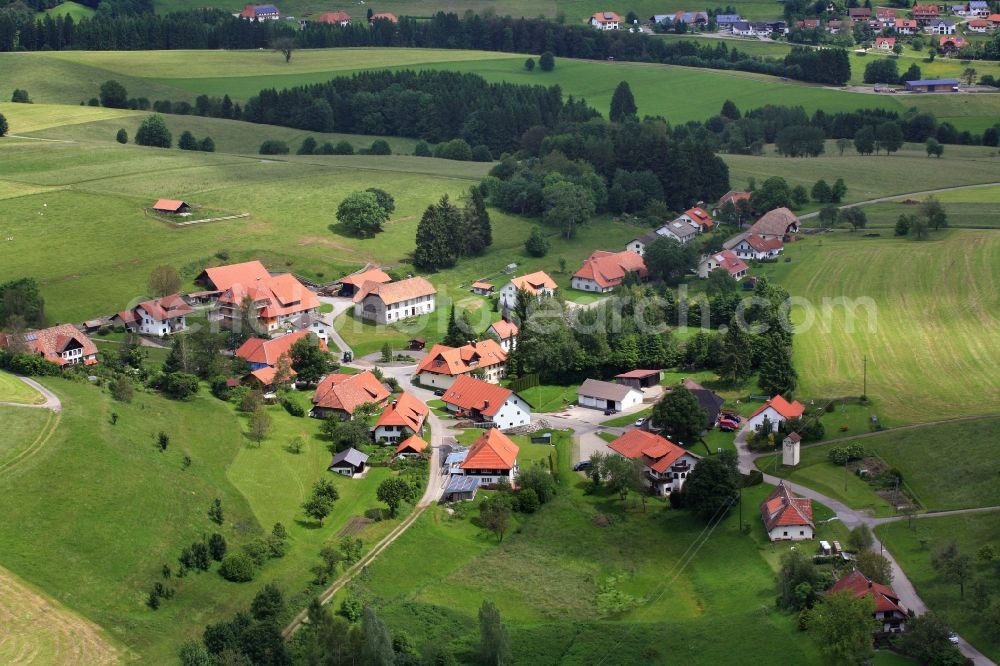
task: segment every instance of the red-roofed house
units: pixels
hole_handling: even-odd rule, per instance
[[[366,282],[370,281],[384,284],[392,281],[391,277],[379,268],[372,268],[360,272],[345,276],[340,280],[341,286],[340,295],[346,297],[353,297],[362,287]]]
[[[404,391],[386,407],[378,419],[373,429],[373,437],[377,443],[395,443],[401,440],[406,432],[417,435],[422,435],[424,422],[428,412],[428,406],[412,394]]]
[[[481,373],[484,381],[495,384],[505,376],[507,354],[496,340],[486,339],[455,348],[444,345],[434,345],[417,367],[416,375],[420,383],[439,388],[449,388],[458,376],[469,375],[474,372]]]
[[[771,541],[792,540],[809,540],[814,537],[815,527],[813,520],[812,503],[810,499],[797,496],[788,489],[782,481],[763,502],[760,507],[762,521]]]
[[[726,203],[731,203],[736,207],[740,201],[745,201],[749,204],[751,193],[749,192],[729,191],[720,198],[716,207],[716,215]]]
[[[620,16],[614,12],[607,11],[605,12],[598,12],[592,15],[588,22],[590,26],[600,30],[617,30],[621,24],[622,20]]]
[[[218,311],[216,317],[220,319],[224,327],[230,328],[241,319],[244,304],[249,302],[257,316],[257,325],[262,331],[269,332],[283,328],[304,314],[318,315],[320,304],[318,297],[290,274],[271,275],[258,260],[244,263],[208,268],[196,278],[196,282],[203,285],[208,291],[201,293],[203,297],[217,296]]]
[[[395,453],[395,457],[412,458],[418,458],[422,457],[424,452],[429,446],[427,442],[419,436],[414,434],[409,437],[398,444]]]
[[[336,373],[324,377],[317,387],[312,400],[314,406],[310,415],[319,418],[326,418],[335,414],[345,419],[350,418],[358,407],[369,402],[382,407],[390,395],[389,391],[375,376],[370,370],[354,375]]]
[[[516,307],[518,289],[524,290],[540,298],[544,296],[553,296],[557,287],[555,281],[542,270],[537,272],[514,278],[504,285],[500,293],[499,304],[500,308],[512,308]]]
[[[770,421],[773,431],[777,432],[779,425],[790,419],[801,418],[805,411],[805,407],[797,401],[788,402],[783,396],[778,395],[766,402],[751,415],[747,422],[748,426],[755,430],[759,428],[766,417]]]
[[[464,461],[457,467],[464,476],[473,476],[478,478],[480,486],[494,486],[502,480],[506,480],[513,485],[518,471],[517,458],[520,448],[508,437],[495,428],[490,428],[471,446]]]
[[[24,333],[21,340],[15,340],[12,334],[0,334],[0,348],[12,347],[17,350],[40,355],[45,360],[63,367],[70,365],[93,365],[98,363],[97,357],[98,349],[91,339],[71,324],[61,324],[56,326]]]
[[[423,277],[418,276],[396,282],[382,283],[371,281],[365,282],[353,298],[354,304],[354,315],[359,318],[372,320],[379,324],[386,324],[425,314],[434,312],[436,290],[432,284]]]
[[[881,623],[881,634],[898,633],[904,631],[910,614],[891,587],[872,581],[859,571],[856,570],[836,581],[826,594],[833,594],[843,592],[849,592],[857,598],[871,596],[875,602],[874,618]]]
[[[449,411],[465,416],[476,422],[491,423],[497,428],[503,430],[518,426],[531,424],[531,406],[521,397],[509,389],[485,382],[467,375],[457,377],[441,398]]]
[[[711,231],[714,227],[714,221],[707,211],[699,207],[694,207],[683,212],[679,217],[686,220],[697,228],[700,232]]]
[[[240,379],[241,384],[253,387],[265,392],[265,398],[271,398],[276,397],[266,394],[283,386],[275,386],[278,373],[277,367],[267,366],[252,371]],[[292,384],[297,373],[289,366],[285,381],[279,383],[288,386]]]
[[[1000,27],[1000,14],[991,14],[986,18],[991,24],[993,28]]]
[[[915,19],[896,18],[894,24],[895,29],[898,34],[905,35],[912,35],[916,34],[920,31],[919,24]]]
[[[939,38],[939,48],[946,52],[955,52],[968,46],[968,41],[961,35],[944,36],[944,35]]]
[[[874,44],[875,49],[891,52],[896,44],[896,39],[893,37],[876,37]]]
[[[716,254],[708,255],[700,261],[698,269],[698,275],[702,278],[707,278],[710,273],[717,269],[724,269],[735,279],[739,281],[747,274],[748,268],[746,264],[731,250],[724,250]]]
[[[489,282],[483,281],[475,281],[471,286],[471,291],[479,295],[489,296],[495,293],[495,286]]]
[[[875,9],[877,21],[884,27],[892,27],[896,18],[896,9],[891,7],[879,7]]]
[[[496,337],[501,348],[504,352],[508,353],[516,347],[517,336],[519,332],[519,328],[515,323],[502,319],[490,325],[487,333]]]
[[[608,448],[631,460],[640,459],[644,462],[646,470],[646,480],[655,494],[662,496],[681,489],[688,476],[701,458],[697,455],[660,436],[638,429],[632,429],[610,443]]]
[[[986,33],[992,29],[993,25],[989,20],[983,19],[974,19],[967,22],[967,27],[971,32]]]
[[[328,11],[320,14],[314,21],[321,24],[338,25],[342,27],[345,27],[351,24],[351,18],[346,12],[340,11]]]
[[[168,335],[186,330],[186,316],[194,311],[178,294],[164,297],[145,301],[130,310],[117,313],[112,319],[121,321],[126,329],[143,334],[161,336]]]
[[[369,22],[373,23],[376,21],[383,20],[388,21],[392,23],[398,23],[398,19],[393,13],[385,12],[376,12],[369,18]]]
[[[746,233],[730,249],[739,259],[763,260],[774,259],[783,252],[783,241],[777,238],[772,238],[766,239],[754,233]]]
[[[189,212],[190,206],[185,202],[181,200],[160,199],[152,206],[153,210],[160,213],[173,214],[179,214]]]
[[[301,330],[273,339],[249,338],[236,350],[235,355],[245,360],[249,363],[252,370],[256,370],[267,367],[276,367],[280,358],[285,355],[290,353],[291,348],[296,342],[311,334],[308,330]],[[320,350],[328,351],[327,345],[319,339]]]
[[[621,285],[629,274],[636,274],[641,280],[649,276],[643,259],[639,254],[630,251],[612,252],[598,250],[594,252],[584,261],[582,267],[571,277],[571,288],[579,290],[604,293],[610,291],[616,287]]]
[[[924,24],[937,19],[939,16],[939,10],[937,4],[932,4],[928,5],[914,5],[912,9],[912,17],[920,23]]]
[[[243,10],[234,16],[246,19],[262,21],[265,20],[278,20],[280,17],[280,11],[273,5],[268,4],[262,5],[257,5],[247,4]]]

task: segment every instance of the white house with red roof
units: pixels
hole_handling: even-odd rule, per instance
[[[501,430],[531,424],[531,407],[528,402],[509,389],[485,382],[467,375],[462,375],[455,380],[441,398],[449,411],[461,417],[467,418],[479,423],[489,423]]]
[[[337,415],[344,419],[350,419],[357,408],[364,404],[371,403],[380,407],[385,404],[390,395],[389,391],[375,376],[370,370],[355,375],[336,373],[328,375],[321,380],[316,389],[312,398],[313,408],[310,415],[319,418],[326,418],[332,415]]]
[[[394,282],[385,283],[370,281],[365,282],[353,297],[355,317],[371,320],[379,324],[388,324],[421,315],[433,313],[436,306],[436,288],[425,278],[418,276]]]
[[[519,332],[519,328],[516,324],[505,319],[501,319],[491,325],[487,331],[488,334],[496,338],[502,350],[507,354],[516,347],[517,337]]]
[[[731,250],[724,250],[721,252],[703,257],[699,263],[698,270],[699,277],[703,278],[707,278],[710,273],[718,269],[726,270],[734,279],[738,281],[745,277],[748,271],[747,265]]]
[[[875,38],[874,48],[877,50],[881,50],[891,52],[896,44],[896,37],[880,37]]]
[[[376,443],[395,443],[404,438],[406,433],[417,435],[423,435],[423,426],[429,410],[426,404],[409,392],[404,391],[384,409],[373,428],[373,436]]]
[[[791,492],[782,481],[763,502],[760,507],[761,515],[765,529],[771,541],[793,540],[791,541],[808,540],[814,539],[815,527],[813,517],[812,500],[800,497]]]
[[[655,494],[662,496],[680,490],[693,469],[702,458],[663,437],[640,429],[633,429],[611,442],[608,447],[629,460],[641,459],[645,465],[645,479]]]
[[[196,295],[201,300],[216,299],[217,311],[214,316],[221,321],[224,327],[232,328],[235,323],[241,320],[244,307],[248,304],[257,317],[257,325],[263,332],[272,332],[280,329],[304,314],[318,315],[320,304],[318,297],[289,273],[273,275],[257,260],[238,264],[207,268],[194,280],[207,290]]]
[[[433,346],[416,368],[415,375],[420,383],[438,388],[449,388],[458,377],[475,374],[481,375],[484,381],[494,384],[498,383],[505,376],[507,355],[500,343],[490,337],[457,348],[439,344]]]
[[[349,26],[351,23],[351,18],[346,12],[340,11],[327,11],[322,13],[313,20],[317,23],[332,25],[337,25],[343,27]]]
[[[347,297],[352,297],[359,292],[364,284],[369,281],[383,284],[391,282],[393,278],[378,267],[373,267],[343,277],[340,281],[341,286],[340,295]]]
[[[783,252],[784,242],[778,238],[765,238],[757,234],[749,232],[741,235],[729,249],[739,258],[761,261],[775,259]]]
[[[479,487],[495,486],[503,479],[514,485],[518,470],[517,457],[519,453],[519,447],[511,439],[495,428],[488,428],[469,449],[464,460],[457,467],[463,476],[477,478]]]
[[[693,207],[683,212],[678,219],[683,219],[687,221],[697,229],[699,233],[710,231],[714,228],[714,221],[707,211],[700,207]]]
[[[306,330],[302,330],[273,339],[249,338],[236,350],[235,356],[246,360],[249,364],[252,370],[268,367],[276,367],[282,356],[290,356],[290,351],[293,345],[300,340],[312,334]],[[321,350],[328,351],[327,345],[317,338]]]
[[[783,396],[778,395],[767,401],[750,416],[746,425],[754,430],[758,430],[766,418],[771,423],[772,431],[777,432],[780,424],[791,419],[801,418],[805,411],[805,407],[797,401],[788,402]]]
[[[880,622],[880,634],[886,634],[899,633],[905,631],[906,624],[909,618],[909,611],[900,601],[898,596],[891,587],[872,581],[859,571],[856,570],[836,581],[827,592],[828,595],[843,592],[849,592],[857,598],[872,597],[875,603],[874,618]]]
[[[499,304],[500,308],[516,308],[518,290],[523,290],[539,298],[553,296],[557,288],[556,282],[542,270],[533,273],[513,278],[504,285],[500,291]]]
[[[19,335],[19,340],[12,334],[0,334],[0,348],[12,348],[16,350],[39,355],[45,360],[63,367],[71,365],[94,365],[98,363],[96,346],[92,340],[72,324],[62,324],[51,327],[27,332]]]
[[[602,293],[608,292],[621,285],[630,274],[636,275],[640,279],[648,278],[648,272],[642,256],[632,251],[612,252],[599,250],[594,252],[584,261],[582,267],[571,277],[571,288],[578,290]]]
[[[125,328],[132,331],[147,335],[165,336],[186,330],[186,316],[193,312],[193,308],[186,303],[178,294],[163,297],[142,302],[134,308],[117,313],[112,319],[121,321]]]
[[[618,30],[623,19],[617,13],[610,11],[594,13],[588,20],[589,25],[599,30]]]

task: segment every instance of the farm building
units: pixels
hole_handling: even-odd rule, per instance
[[[923,25],[933,20],[938,18],[939,14],[939,10],[937,4],[929,4],[927,5],[914,5],[912,9],[912,17]]]
[[[460,474],[454,474],[450,476],[447,486],[444,491],[443,500],[447,502],[464,501],[470,501],[474,500],[479,486],[479,478],[475,476],[467,476]]]
[[[905,86],[907,91],[928,93],[933,92],[952,92],[957,91],[959,81],[955,79],[930,79],[928,80],[922,80],[906,81]]]
[[[722,244],[739,259],[764,260],[773,259],[782,253],[784,245],[780,238],[765,239],[754,233],[746,232]]]
[[[166,214],[173,214],[175,215],[190,212],[190,205],[180,200],[160,199],[153,205],[152,209],[156,212]]]
[[[321,380],[316,389],[312,401],[314,406],[310,415],[319,418],[326,418],[335,414],[345,419],[350,418],[358,407],[369,402],[380,406],[384,405],[390,395],[389,391],[375,376],[370,370],[354,375],[336,373],[328,375]]]
[[[244,359],[249,363],[251,370],[255,370],[267,367],[276,367],[280,358],[286,355],[290,355],[291,347],[300,340],[310,335],[310,331],[299,331],[273,339],[251,338],[247,339],[235,352],[235,356]],[[328,351],[327,346],[320,341],[320,349]]]
[[[132,309],[120,312],[113,316],[112,321],[120,321],[127,330],[143,334],[160,336],[169,335],[186,330],[186,316],[194,311],[177,293],[169,296],[142,302]]]
[[[466,457],[458,466],[463,476],[477,478],[481,486],[487,487],[494,486],[502,480],[506,480],[513,485],[518,471],[517,457],[519,453],[519,447],[512,440],[497,429],[491,428],[485,431],[468,450]]]
[[[624,283],[627,276],[633,274],[639,279],[644,279],[649,275],[642,257],[634,252],[628,251],[614,253],[599,250],[594,252],[584,261],[582,267],[571,277],[571,288],[578,290],[605,293]]]
[[[747,424],[750,428],[756,430],[762,425],[765,418],[769,420],[773,431],[777,432],[779,425],[787,420],[801,418],[805,411],[804,405],[797,401],[788,402],[783,396],[777,395],[759,408],[749,417]]]
[[[260,21],[267,20],[278,20],[280,17],[280,12],[275,6],[270,4],[260,5],[247,4],[243,10],[234,16],[250,20],[256,20]]]
[[[637,429],[628,431],[610,443],[608,447],[629,460],[641,459],[645,466],[645,481],[656,495],[662,496],[681,489],[687,478],[701,458],[697,455],[661,436]]]
[[[375,441],[379,443],[395,443],[401,440],[407,432],[422,436],[424,422],[428,412],[428,406],[411,393],[404,391],[385,408],[373,427],[373,436]]]
[[[660,370],[652,369],[638,369],[615,375],[616,383],[634,388],[639,390],[658,385],[660,380]]]
[[[591,16],[588,22],[589,25],[599,30],[617,30],[622,22],[622,18],[617,13],[609,11],[595,13]]]
[[[855,570],[834,583],[826,594],[834,594],[839,592],[848,591],[857,598],[872,597],[875,603],[874,617],[880,623],[880,634],[900,633],[905,630],[905,626],[910,615],[906,607],[901,604],[898,596],[891,587],[872,581],[859,571]]]
[[[327,470],[352,478],[366,473],[367,465],[368,455],[353,448],[349,448],[336,454],[335,454]]]
[[[467,375],[459,376],[441,398],[450,412],[462,415],[478,423],[490,424],[499,429],[503,430],[518,426],[529,425],[531,421],[531,407],[528,402],[509,389],[485,382]]]
[[[581,385],[577,392],[579,405],[596,409],[622,411],[636,406],[641,405],[643,396],[641,391],[631,386],[592,379],[586,379]]]
[[[434,313],[436,289],[427,279],[419,276],[385,284],[373,281],[366,281],[353,299],[355,317],[372,320],[379,324],[386,324],[424,314]]]
[[[815,526],[813,522],[812,500],[799,497],[787,488],[782,481],[760,506],[762,521],[771,541],[792,540],[811,540],[814,536]]]
[[[419,436],[415,434],[399,443],[395,452],[395,457],[410,458],[420,458],[429,446],[427,442]]]
[[[287,381],[277,383],[276,379],[278,375],[278,371],[276,367],[270,366],[266,366],[262,368],[254,370],[240,378],[240,384],[264,392],[264,397],[268,399],[273,399],[277,397],[272,393],[278,389],[290,387],[297,373],[289,366]]]
[[[0,334],[0,349],[13,346],[27,349],[48,361],[63,367],[70,365],[93,365],[98,363],[97,357],[98,349],[91,339],[71,324],[62,324],[48,328],[21,333],[21,341],[16,340],[13,334]]]
[[[507,354],[496,340],[489,338],[456,348],[443,345],[434,345],[417,367],[415,374],[420,383],[438,388],[449,388],[458,377],[476,372],[481,373],[484,381],[495,384],[505,377]]]
[[[376,267],[367,269],[350,275],[344,276],[340,281],[341,286],[340,295],[346,297],[352,297],[357,294],[365,283],[369,281],[382,284],[389,283],[393,280],[387,273]]]
[[[523,290],[540,298],[544,296],[553,296],[557,287],[556,282],[542,270],[537,272],[514,278],[504,285],[500,292],[499,307],[504,308],[516,308],[518,290]]]
[[[489,282],[481,281],[476,281],[471,286],[471,291],[479,295],[487,296],[492,295],[495,291],[495,286]]]
[[[337,25],[343,27],[349,26],[351,23],[351,18],[346,12],[340,11],[328,11],[320,14],[315,20],[316,23],[332,25]]]
[[[749,229],[749,233],[758,235],[766,240],[776,239],[783,240],[799,231],[800,221],[788,208],[782,207],[770,211],[759,218]]]
[[[320,305],[319,298],[290,274],[286,273],[272,276],[258,260],[236,264],[205,268],[194,281],[204,286],[206,291],[197,293],[198,299],[208,301],[214,298],[217,302],[217,310],[212,316],[221,321],[224,328],[230,328],[241,320],[243,303],[249,298],[254,304],[259,326],[268,333],[283,327],[304,314],[318,314]]]

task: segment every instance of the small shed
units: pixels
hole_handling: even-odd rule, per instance
[[[423,453],[428,447],[428,443],[417,435],[415,434],[400,443],[395,452],[396,457],[414,458],[418,458],[422,457]]]
[[[474,476],[456,475],[452,475],[444,491],[443,499],[450,502],[459,501],[469,501],[474,500],[479,486],[479,478]]]
[[[952,92],[956,91],[960,81],[954,79],[933,79],[929,80],[921,80],[905,81],[905,87],[907,91],[916,92]]]
[[[409,349],[413,351],[420,351],[424,349],[426,345],[426,340],[421,337],[415,337],[409,340]]]
[[[660,381],[660,370],[650,369],[637,369],[631,371],[619,374],[615,376],[616,383],[632,387],[640,390],[649,387],[658,385]]]
[[[190,212],[190,206],[185,202],[180,200],[160,199],[153,205],[153,211],[160,213],[177,215]]]
[[[350,448],[335,454],[327,470],[352,478],[365,473],[367,466],[368,455],[353,448]]]
[[[481,281],[475,281],[471,287],[471,291],[479,295],[487,296],[495,293],[495,286],[489,282]]]

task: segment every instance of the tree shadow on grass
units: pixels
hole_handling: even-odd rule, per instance
[[[295,523],[304,529],[313,530],[322,528],[323,523],[319,521],[313,520],[302,519],[296,518]]]

